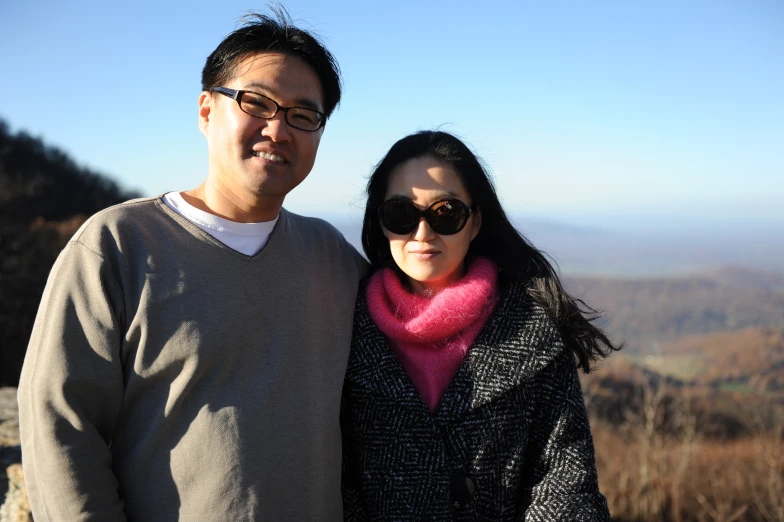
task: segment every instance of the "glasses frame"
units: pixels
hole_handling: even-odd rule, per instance
[[[210,88],[209,90],[226,96],[236,101],[238,106],[242,112],[251,116],[263,119],[269,119],[274,118],[281,110],[286,114],[284,118],[287,124],[294,128],[307,132],[315,132],[324,127],[327,119],[325,113],[309,107],[293,106],[285,107],[269,97],[254,91],[242,90],[238,90],[219,86]],[[251,113],[243,109],[241,101],[245,93],[249,93],[267,99],[275,105],[276,109],[274,113],[268,117],[259,116]],[[321,118],[320,125],[314,129],[306,129],[298,126],[290,121],[288,117],[291,109],[303,109],[317,113]]]
[[[439,235],[453,235],[462,231],[467,224],[471,216],[476,212],[476,205],[468,205],[459,199],[455,198],[447,198],[439,200],[433,203],[425,209],[420,210],[413,202],[406,199],[396,198],[392,198],[383,202],[378,209],[378,217],[382,227],[394,234],[399,235],[406,235],[412,233],[417,229],[423,217],[432,231]],[[435,228],[431,222],[430,217],[433,207],[444,202],[449,202],[457,206],[464,207],[468,212],[462,223],[457,230],[446,233],[440,232]],[[388,228],[383,217],[384,207],[391,202],[400,202],[409,204],[416,210],[417,216],[412,228],[406,232],[397,232]]]

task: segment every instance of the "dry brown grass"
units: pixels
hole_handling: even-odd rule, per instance
[[[777,427],[760,427],[755,435],[731,440],[713,440],[699,433],[696,417],[690,410],[689,401],[680,401],[673,410],[671,395],[664,386],[645,388],[641,407],[626,413],[624,422],[615,425],[594,417],[592,424],[601,489],[607,497],[614,521],[730,522],[734,521],[763,522],[784,522],[784,413]],[[669,417],[664,430],[665,408]]]

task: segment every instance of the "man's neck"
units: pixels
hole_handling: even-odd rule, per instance
[[[281,209],[283,200],[271,201],[262,197],[252,196],[241,197],[225,187],[208,180],[194,189],[180,193],[187,203],[201,210],[228,220],[240,223],[252,223],[270,221],[277,217]]]

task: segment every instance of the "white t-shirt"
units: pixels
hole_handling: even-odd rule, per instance
[[[239,252],[248,256],[254,255],[260,251],[266,243],[278,219],[278,215],[271,221],[252,223],[239,223],[222,218],[201,210],[187,203],[179,192],[170,192],[163,196],[164,202],[176,212],[227,246]]]

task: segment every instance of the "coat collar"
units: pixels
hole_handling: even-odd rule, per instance
[[[543,309],[529,297],[524,286],[516,282],[510,282],[505,288],[495,309],[473,344],[443,396],[432,418],[437,424],[458,417],[491,401],[532,378],[549,364],[563,349],[560,334]],[[350,384],[397,406],[422,412],[430,416],[429,410],[391,348],[385,336],[377,327],[370,316],[363,290],[357,300],[352,347],[346,377]]]

